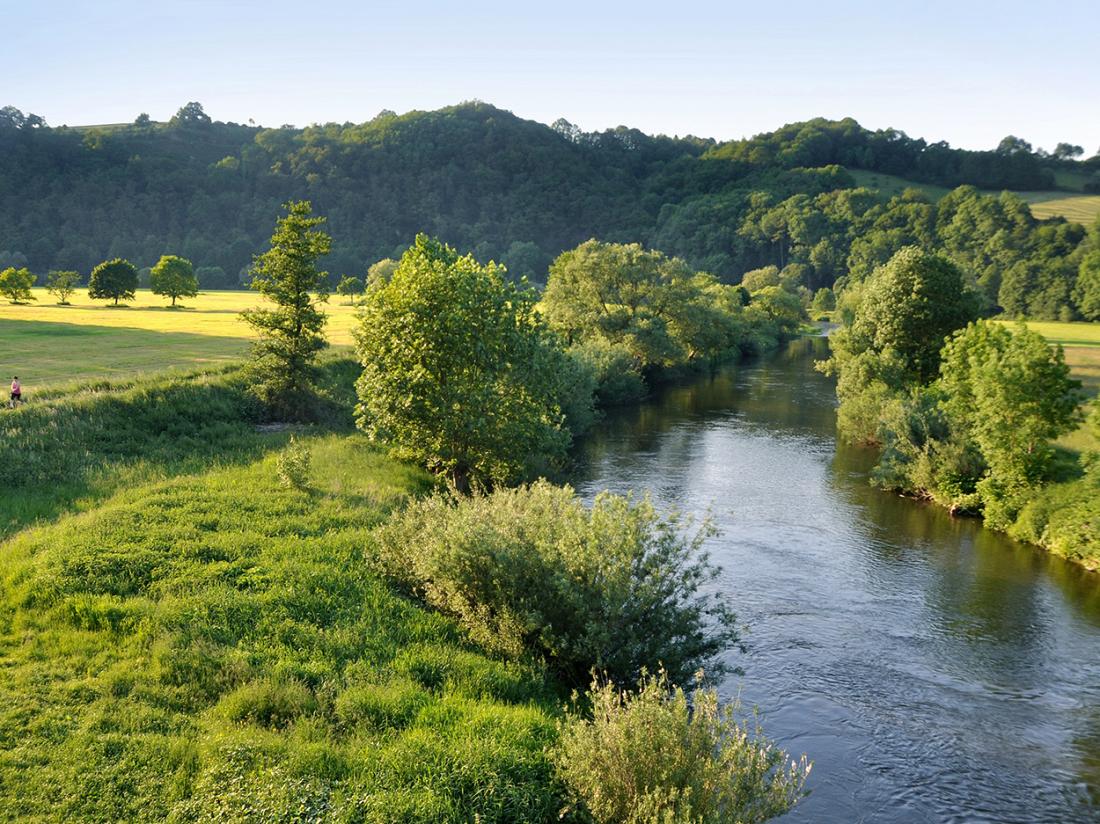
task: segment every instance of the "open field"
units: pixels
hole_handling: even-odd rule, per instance
[[[1062,190],[1015,192],[1030,204],[1033,215],[1041,219],[1059,216],[1087,225],[1094,221],[1100,213],[1100,195],[1078,193]],[[882,173],[848,169],[858,185],[877,189],[887,196],[894,196],[909,188],[915,188],[924,192],[932,199],[937,200],[949,192],[949,188],[913,181]],[[990,195],[998,192],[985,192]]]
[[[19,374],[29,392],[63,383],[92,379],[130,377],[140,373],[191,368],[235,360],[245,352],[253,332],[239,317],[239,311],[262,304],[258,293],[246,291],[209,292],[181,301],[183,308],[169,309],[164,299],[144,289],[127,306],[118,308],[90,299],[84,289],[73,295],[71,306],[61,306],[43,289],[34,289],[37,302],[26,305],[0,304],[0,376],[9,381],[11,374]],[[355,307],[334,296],[327,305],[329,341],[337,348],[352,344],[351,330],[355,319]]]

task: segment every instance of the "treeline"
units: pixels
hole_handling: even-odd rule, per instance
[[[968,288],[961,270],[946,257],[908,246],[874,271],[857,293],[849,294],[842,306],[843,328],[832,336],[832,356],[821,368],[837,376],[839,434],[850,441],[879,445],[882,453],[873,478],[882,487],[937,502],[955,512],[982,515],[988,525],[1094,566],[1100,563],[1100,545],[1094,528],[1100,515],[1100,455],[1086,455],[1081,461],[1055,447],[1055,440],[1078,427],[1086,415],[1079,382],[1071,378],[1060,346],[1050,347],[1042,336],[1024,327],[980,319],[981,296]],[[1100,435],[1100,406],[1093,405],[1090,422]]]
[[[991,152],[968,152],[909,138],[899,132],[870,132],[852,121],[813,121],[722,146],[708,139],[653,137],[626,127],[588,134],[563,121],[545,127],[479,102],[429,112],[383,113],[367,123],[269,129],[211,121],[198,104],[187,104],[168,125],[140,117],[132,124],[97,128],[49,128],[40,118],[0,109],[0,269],[29,267],[42,280],[50,269],[86,273],[103,259],[128,258],[141,270],[169,253],[193,260],[201,289],[232,288],[248,282],[251,257],[263,247],[269,215],[285,200],[307,197],[329,218],[335,240],[326,265],[334,278],[364,275],[370,262],[399,255],[422,230],[485,259],[502,261],[512,275],[543,283],[551,260],[590,237],[657,248],[731,284],[760,266],[799,264],[801,285],[817,290],[848,274],[852,242],[880,224],[885,228],[874,244],[885,257],[909,241],[898,232],[927,228],[855,183],[843,167],[871,169],[947,185],[970,184],[992,188],[1050,186],[1050,170],[1065,167],[1088,173],[1096,163],[1075,161],[1070,150],[1046,157],[1014,138]],[[1041,268],[1054,251],[1037,252],[1039,227],[1070,225],[1032,219],[1025,205],[1013,202],[1008,208],[1019,254]],[[961,254],[979,258],[999,227],[980,227]],[[1064,228],[1062,246],[1072,255],[1077,230]]]

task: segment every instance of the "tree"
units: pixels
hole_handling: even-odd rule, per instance
[[[150,271],[150,285],[153,293],[170,297],[172,306],[176,307],[176,302],[179,297],[195,297],[198,293],[198,282],[191,261],[174,255],[163,255]]]
[[[113,299],[115,306],[119,304],[120,299],[132,299],[135,295],[138,284],[138,273],[134,265],[127,260],[120,258],[116,258],[99,264],[92,270],[89,280],[89,296],[94,299]]]
[[[53,270],[48,273],[46,286],[48,291],[56,297],[60,305],[68,305],[70,296],[74,293],[79,283],[80,276],[77,272],[68,270]]]
[[[138,115],[133,122],[134,126],[140,129],[147,129],[152,123],[150,116],[146,113],[143,112]]]
[[[837,377],[838,429],[844,438],[852,442],[879,443],[885,407],[915,385],[924,385],[937,377],[941,352],[946,336],[977,317],[977,301],[965,286],[960,270],[945,258],[912,246],[901,250],[875,272],[850,295],[845,291],[838,314],[850,322],[831,336],[832,357],[818,367]]]
[[[0,272],[0,293],[7,298],[13,304],[28,302],[36,299],[31,290],[35,282],[35,276],[27,269],[10,267]]]
[[[286,215],[278,219],[269,249],[253,259],[251,286],[273,302],[276,308],[259,308],[242,312],[242,316],[258,334],[247,371],[254,393],[278,414],[300,418],[306,415],[314,382],[314,363],[317,353],[327,345],[323,333],[326,317],[317,306],[328,298],[325,288],[326,273],[317,269],[317,260],[330,252],[331,238],[317,228],[325,223],[325,218],[314,217],[309,201],[294,201],[284,204]]]
[[[1032,151],[1032,144],[1021,138],[1011,135],[1002,139],[998,145],[996,151],[997,153],[1006,155],[1025,154],[1030,154]]]
[[[945,345],[938,384],[946,399],[942,405],[953,428],[973,440],[989,468],[977,485],[987,521],[994,527],[1005,528],[1028,498],[1032,488],[1047,476],[1053,455],[1052,440],[1074,429],[1080,421],[1080,383],[1071,378],[1061,346],[1051,347],[1042,336],[1019,323],[1013,331],[1002,324],[980,320],[954,335]]]
[[[388,283],[392,276],[398,265],[398,261],[388,258],[384,258],[371,265],[368,270],[368,274],[366,284],[366,288],[370,288],[377,284],[381,284]]]
[[[169,126],[197,126],[202,127],[209,126],[212,122],[210,117],[205,113],[201,104],[197,102],[189,102],[179,109],[170,121]]]
[[[344,276],[337,285],[336,290],[337,294],[348,298],[348,304],[354,303],[354,297],[363,293],[364,289],[363,281],[359,278],[354,276]]]
[[[1071,160],[1080,157],[1084,154],[1084,150],[1081,146],[1063,142],[1059,142],[1053,152],[1052,157],[1057,160]]]
[[[1100,249],[1087,254],[1080,263],[1074,297],[1079,311],[1084,318],[1093,321],[1100,321]]]
[[[376,283],[367,291],[363,303],[362,322],[356,332],[357,351],[364,370],[358,381],[357,424],[373,439],[387,443],[393,455],[415,461],[447,476],[459,490],[515,480],[563,458],[571,436],[563,425],[558,380],[563,356],[555,347],[535,310],[536,292],[507,281],[497,264],[483,265],[435,239],[419,234],[388,283]]]
[[[945,257],[914,247],[908,247],[897,252],[888,263],[876,270],[865,284],[848,335],[841,343],[851,352],[892,350],[898,354],[910,378],[918,383],[926,383],[935,377],[939,369],[940,352],[947,336],[978,317],[975,296],[967,289],[961,271]]]

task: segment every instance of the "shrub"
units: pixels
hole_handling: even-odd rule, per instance
[[[787,754],[762,738],[759,726],[752,729],[737,717],[737,704],[720,707],[715,690],[696,689],[690,700],[681,688],[671,688],[666,674],[640,679],[637,693],[622,692],[610,683],[594,684],[587,696],[593,708],[590,721],[576,714],[563,723],[555,757],[558,775],[598,824],[716,824],[728,822],[760,822],[785,813],[800,799],[810,767],[804,757],[798,762],[788,761]]]
[[[311,451],[301,442],[292,435],[289,444],[278,456],[276,460],[276,469],[281,484],[287,488],[302,490],[308,488],[311,469]]]
[[[373,532],[375,561],[389,578],[459,621],[475,641],[504,654],[520,656],[529,651],[545,659],[572,683],[583,683],[594,667],[621,681],[635,679],[644,666],[662,664],[675,678],[685,677],[738,640],[733,614],[717,596],[699,592],[717,573],[701,546],[713,530],[707,523],[693,535],[684,535],[684,520],[675,512],[661,516],[647,499],[641,501],[602,492],[589,510],[577,499],[572,489],[543,482],[467,498],[441,493],[413,503]]]

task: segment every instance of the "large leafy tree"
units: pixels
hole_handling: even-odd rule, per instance
[[[841,311],[851,319],[847,326],[831,336],[832,357],[822,365],[823,370],[837,376],[838,412],[838,429],[847,440],[859,442],[877,442],[885,405],[912,385],[928,384],[938,374],[941,350],[947,336],[977,317],[977,301],[966,287],[961,271],[945,258],[914,246],[902,249],[850,294],[854,305]]]
[[[284,205],[286,214],[278,219],[269,250],[254,258],[251,286],[275,304],[272,308],[259,308],[245,311],[241,314],[257,333],[248,370],[254,392],[278,414],[289,417],[307,417],[312,399],[316,354],[327,345],[323,333],[326,317],[318,305],[328,297],[325,287],[327,273],[317,269],[317,260],[331,249],[331,238],[319,228],[326,220],[313,215],[309,201],[294,201]]]
[[[171,298],[171,304],[174,308],[179,297],[195,297],[198,293],[198,282],[191,261],[174,255],[163,255],[152,268],[150,275],[150,284],[153,293],[166,296]]]
[[[536,293],[507,280],[501,267],[483,264],[426,235],[419,235],[388,281],[377,281],[367,290],[356,338],[363,372],[358,382],[358,424],[373,438],[387,443],[392,453],[446,475],[459,489],[505,482],[528,475],[563,457],[570,440],[559,405],[562,357],[535,311]]]
[[[939,387],[945,398],[942,406],[953,428],[973,441],[989,469],[977,485],[987,519],[993,526],[1005,527],[1036,485],[1047,476],[1053,454],[1052,441],[1080,423],[1080,383],[1071,378],[1061,346],[1051,347],[1041,335],[1021,325],[1012,330],[996,322],[980,321],[955,334],[944,347]]]
[[[13,304],[24,303],[36,299],[31,290],[35,282],[35,276],[27,269],[10,267],[0,272],[0,293],[7,298]]]
[[[913,246],[898,251],[888,263],[875,271],[864,286],[859,304],[845,342],[852,351],[896,352],[910,377],[920,383],[926,383],[938,374],[941,349],[947,336],[977,317],[977,306],[973,295],[966,287],[961,270],[944,257]]]
[[[89,280],[89,295],[94,299],[110,299],[114,301],[114,305],[118,306],[120,299],[131,299],[135,296],[138,285],[138,272],[135,266],[126,259],[118,258],[101,263],[92,270]]]

